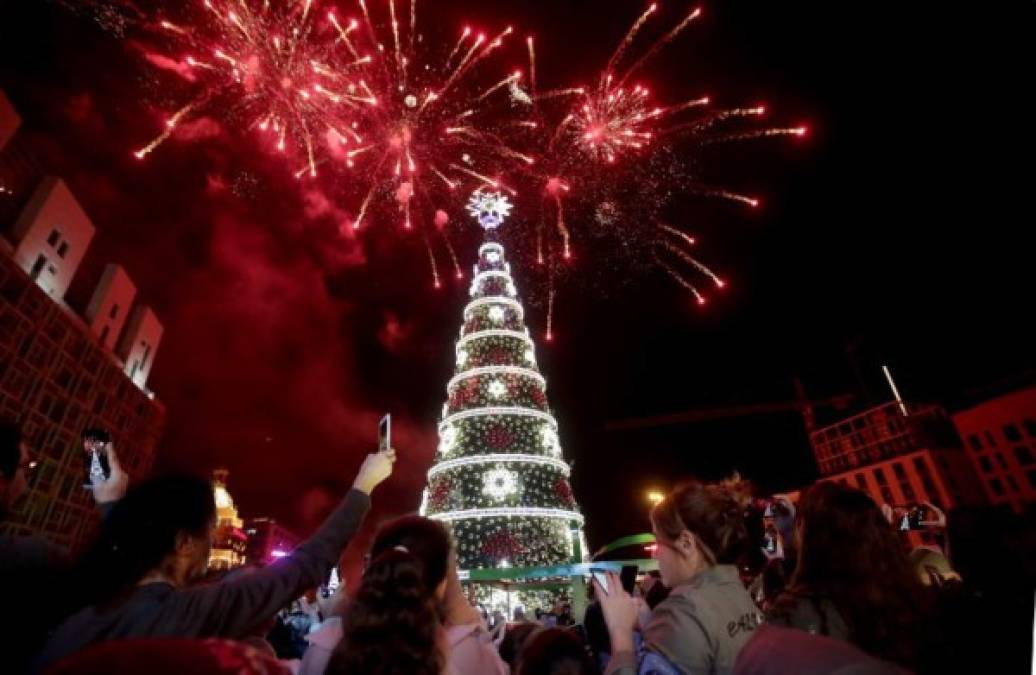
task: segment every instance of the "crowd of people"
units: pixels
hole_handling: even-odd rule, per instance
[[[561,597],[550,610],[489,614],[467,596],[458,576],[456,552],[447,528],[437,521],[410,514],[383,524],[372,540],[359,586],[322,599],[314,590],[324,583],[368,511],[373,490],[393,472],[393,450],[367,455],[348,493],[318,530],[288,555],[268,565],[242,568],[213,579],[204,578],[217,516],[210,483],[190,476],[157,476],[131,485],[110,442],[103,449],[110,475],[90,478],[102,521],[88,549],[72,554],[36,537],[0,536],[0,589],[9,621],[3,631],[2,671],[65,674],[139,672],[350,674],[489,675],[845,674],[948,673],[994,669],[1005,674],[1031,668],[1035,559],[1031,524],[1014,514],[986,508],[958,509],[946,514],[930,503],[920,546],[910,548],[893,515],[857,490],[832,482],[818,482],[795,502],[780,496],[760,500],[744,481],[687,482],[672,490],[650,513],[658,571],[642,573],[634,585],[610,571],[592,579],[585,616],[573,616],[573,606]],[[16,424],[0,423],[0,518],[24,494],[35,462]]]

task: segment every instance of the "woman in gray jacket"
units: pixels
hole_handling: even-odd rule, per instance
[[[671,594],[648,615],[640,603],[623,591],[619,578],[609,574],[608,591],[597,588],[613,648],[607,675],[666,675],[675,673],[699,675],[719,675],[731,672],[737,655],[761,621],[762,617],[740,579],[736,564],[748,544],[744,510],[736,483],[706,484],[694,481],[678,487],[652,510],[651,519],[657,545],[655,556],[658,560],[663,583],[672,589]],[[643,637],[641,654],[634,653],[634,635],[639,613]]]

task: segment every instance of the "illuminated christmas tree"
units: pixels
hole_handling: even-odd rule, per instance
[[[422,507],[423,514],[449,523],[457,541],[460,569],[558,565],[581,558],[586,549],[582,533],[583,519],[574,500],[569,480],[570,468],[563,458],[556,422],[547,405],[546,383],[537,366],[534,343],[530,336],[502,244],[497,241],[494,234],[512,208],[504,195],[479,191],[473,194],[467,208],[486,231],[486,241],[481,246],[456,348],[456,372],[447,385],[447,400],[440,423],[438,452],[430,470]]]

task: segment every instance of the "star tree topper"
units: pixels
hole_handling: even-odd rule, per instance
[[[467,206],[468,212],[477,219],[480,224],[486,231],[498,228],[514,206],[508,201],[508,197],[500,192],[485,192],[480,189],[472,193]]]

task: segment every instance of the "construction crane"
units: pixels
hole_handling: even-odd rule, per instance
[[[796,400],[742,404],[738,405],[695,409],[680,412],[611,421],[605,424],[605,429],[610,431],[639,429],[759,415],[782,414],[794,412],[802,415],[807,434],[811,434],[816,428],[815,415],[815,407],[829,407],[838,410],[846,410],[857,397],[852,394],[842,394],[820,399],[808,399],[801,381],[795,377],[794,382],[796,393]]]

